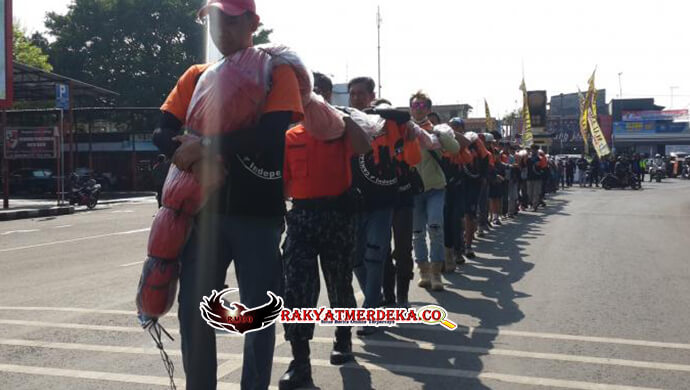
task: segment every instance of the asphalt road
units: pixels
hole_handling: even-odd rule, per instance
[[[318,327],[312,350],[315,382],[323,389],[563,389],[690,389],[690,239],[690,181],[669,181],[646,184],[644,191],[610,191],[575,188],[558,193],[544,212],[522,214],[519,220],[498,228],[478,244],[478,258],[467,264],[461,272],[445,277],[446,291],[432,294],[413,286],[411,293],[413,304],[439,303],[461,327],[452,332],[437,326],[408,325],[390,329],[368,339],[355,339],[356,364],[338,368],[328,364],[332,329]],[[148,335],[138,328],[134,314],[134,297],[156,201],[112,205],[55,218],[0,222],[0,389],[164,389],[168,382],[160,358]],[[219,388],[239,389],[242,340],[225,334],[219,338]],[[289,346],[279,336],[272,381],[275,386],[290,360]],[[166,344],[175,364],[178,389],[184,382],[178,340]],[[178,326],[175,314],[167,315],[162,322],[176,335]],[[234,274],[230,271],[227,284],[235,286]]]

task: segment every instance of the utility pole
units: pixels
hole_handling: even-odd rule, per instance
[[[622,91],[621,75],[624,73],[620,72],[618,73],[619,83],[619,98],[621,99],[623,98]]]
[[[382,97],[381,92],[382,87],[381,86],[381,41],[380,37],[381,23],[382,22],[380,10],[380,6],[377,6],[377,43],[378,65],[378,97],[380,98]]]
[[[670,104],[669,109],[672,109],[673,107],[674,90],[680,88],[677,86],[671,86],[670,89]]]

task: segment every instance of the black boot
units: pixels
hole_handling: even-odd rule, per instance
[[[408,296],[409,291],[409,287],[411,279],[410,275],[406,275],[398,274],[396,280],[397,278],[397,303],[398,307],[409,308],[410,306]]]
[[[335,339],[333,349],[330,356],[330,362],[334,365],[341,365],[354,360],[354,356],[352,352],[351,331],[351,327],[337,327],[335,334]]]
[[[279,390],[292,390],[300,388],[314,388],[314,383],[313,382],[309,357],[310,353],[309,344],[309,340],[292,340],[291,344],[293,359],[284,375],[279,379]]]
[[[383,282],[383,299],[381,305],[383,307],[393,306],[395,303],[395,292],[394,294],[395,284],[396,267],[394,264],[391,256],[389,255],[385,264],[384,263]]]

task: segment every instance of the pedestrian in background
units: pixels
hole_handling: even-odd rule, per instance
[[[586,182],[587,174],[587,172],[589,164],[585,158],[585,156],[583,153],[579,159],[578,158],[577,164],[578,178],[578,182],[580,187],[584,187]]]
[[[575,163],[573,159],[567,156],[566,161],[566,184],[568,187],[572,187],[574,180],[575,169],[576,169]]]
[[[164,154],[161,154],[157,156],[156,162],[152,168],[152,172],[153,182],[156,193],[156,197],[158,204],[158,208],[162,208],[162,194],[164,185],[170,166],[170,162]]]
[[[590,174],[588,179],[589,183],[588,186],[591,187],[593,183],[596,187],[599,187],[599,179],[601,171],[601,163],[597,155],[595,155],[590,165]],[[605,173],[610,173],[609,170],[604,170]],[[609,160],[604,160],[607,161]]]

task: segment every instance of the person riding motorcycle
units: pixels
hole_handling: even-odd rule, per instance
[[[661,155],[657,153],[654,159],[652,164],[652,168],[650,171],[650,182],[652,181],[657,171],[663,173],[661,174],[665,176],[666,164],[664,160],[661,156]]]
[[[627,162],[620,156],[618,156],[614,168],[614,172],[616,176],[620,182],[623,187],[628,185],[629,181],[629,168]]]

